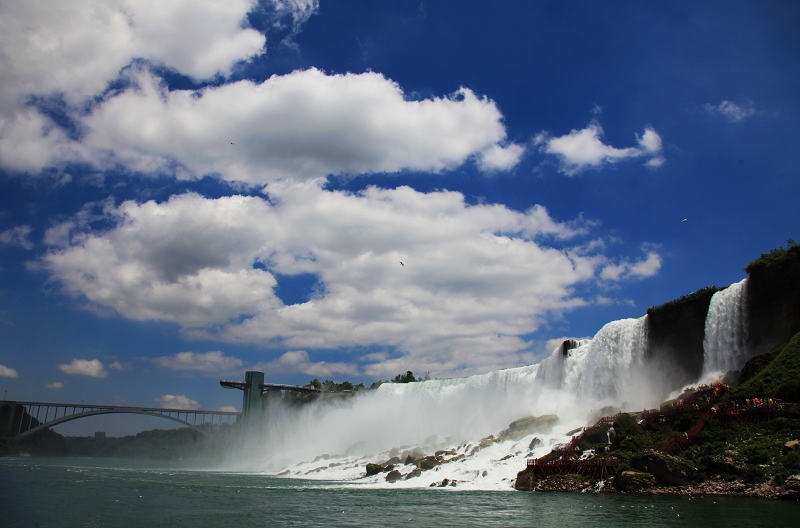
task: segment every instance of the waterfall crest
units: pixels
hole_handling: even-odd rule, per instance
[[[746,294],[747,278],[714,294],[711,300],[705,324],[703,373],[724,372],[741,369],[749,355],[747,348],[747,319]]]
[[[609,405],[619,407],[626,401],[642,408],[658,403],[660,395],[654,395],[643,366],[646,341],[647,316],[608,323],[590,340],[582,340],[565,354],[561,345],[539,363],[469,377],[408,383],[385,383],[375,390],[340,399],[323,399],[301,407],[288,407],[279,400],[268,404],[264,436],[257,441],[261,446],[258,460],[245,455],[232,463],[238,467],[301,478],[331,480],[375,487],[428,487],[433,479],[457,480],[462,489],[507,489],[526,458],[542,456],[555,445],[569,439],[566,433],[595,420],[600,410]],[[412,470],[403,462],[408,451],[423,453],[448,452],[452,460],[421,476],[387,484],[383,474],[365,478],[364,465],[399,457],[401,473],[405,474]],[[559,417],[556,427],[532,432],[513,440],[494,441],[495,436],[521,417],[552,415]]]
[[[637,385],[631,376],[643,366],[643,360],[646,348],[646,327],[647,315],[639,318],[614,321],[607,324],[588,342],[571,351],[565,362],[563,388],[578,395],[580,399],[593,400],[608,400],[612,403],[620,403],[619,397],[625,398]]]

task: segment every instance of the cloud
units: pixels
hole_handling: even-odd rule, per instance
[[[468,205],[461,193],[446,191],[423,193],[407,187],[392,189],[369,188],[357,193],[325,190],[322,180],[267,185],[269,200],[256,196],[233,196],[211,199],[188,193],[160,202],[105,204],[99,217],[84,213],[46,233],[45,240],[52,245],[41,261],[42,269],[85,306],[111,308],[129,319],[167,321],[179,324],[188,335],[237,343],[262,344],[302,351],[376,345],[401,352],[444,371],[468,364],[490,368],[514,363],[529,344],[521,337],[536,330],[548,316],[588,303],[572,291],[578,284],[646,276],[632,263],[614,276],[609,270],[602,279],[596,276],[608,263],[600,243],[556,249],[587,233],[588,221],[557,222],[539,205],[521,213],[497,204]],[[282,275],[312,274],[318,282],[314,294],[304,302],[286,305],[276,293]],[[217,367],[233,366],[236,360],[223,355],[199,356],[186,355],[160,359],[165,366],[186,367],[198,357]],[[348,372],[348,365],[303,364],[303,355],[289,355],[281,363],[287,368],[291,359],[309,372]],[[95,220],[105,227],[94,231]]]
[[[67,374],[81,375],[98,378],[105,378],[108,374],[99,360],[95,359],[91,360],[73,359],[71,363],[58,365],[59,370]]]
[[[190,399],[183,395],[175,395],[167,394],[159,398],[153,400],[158,403],[161,408],[169,409],[192,410],[198,410],[201,406],[197,401]]]
[[[450,95],[421,100],[410,99],[398,84],[378,73],[328,75],[314,68],[274,76],[260,83],[243,80],[170,92],[155,71],[174,70],[199,81],[228,77],[238,62],[251,60],[264,52],[265,36],[243,24],[251,10],[265,11],[277,26],[291,18],[290,39],[319,8],[317,0],[275,0],[260,7],[255,0],[232,0],[223,4],[212,0],[176,0],[169,2],[134,0],[79,0],[54,6],[46,0],[0,4],[0,70],[0,166],[15,172],[32,174],[73,163],[87,163],[102,171],[119,165],[140,173],[166,173],[181,178],[197,178],[211,174],[227,180],[259,184],[285,178],[299,179],[414,170],[441,172],[474,159],[483,171],[506,170],[516,165],[524,147],[506,143],[502,116],[494,102],[463,87]],[[63,116],[57,124],[40,106],[50,106]]]
[[[115,361],[108,365],[109,370],[124,371],[129,371],[133,370],[133,366],[129,363],[122,363],[118,361]]]
[[[603,280],[618,281],[628,279],[640,279],[654,276],[660,269],[662,264],[662,260],[659,254],[654,251],[649,251],[644,259],[635,262],[623,261],[618,264],[611,264],[602,268],[600,275]]]
[[[182,352],[172,356],[157,357],[152,360],[156,365],[174,370],[202,372],[208,374],[221,374],[241,370],[243,364],[241,360],[235,357],[227,356],[223,353],[218,351],[204,353],[186,352]]]
[[[61,382],[52,382],[54,383],[47,384],[46,383],[45,388],[53,390],[55,390],[63,388],[64,384]]]
[[[561,171],[568,175],[575,175],[585,170],[619,162],[623,160],[644,157],[648,158],[647,165],[654,168],[663,164],[664,160],[660,153],[662,149],[662,140],[660,136],[653,128],[648,126],[641,137],[637,137],[638,147],[617,148],[604,144],[601,139],[603,131],[599,123],[594,121],[582,130],[573,130],[567,135],[556,137],[550,137],[545,134],[540,134],[535,138],[534,143],[539,145],[543,152],[554,155],[559,159]]]
[[[223,406],[219,408],[219,411],[224,412],[239,412],[237,411],[239,410],[232,406]]]
[[[481,153],[479,160],[479,166],[483,171],[490,172],[496,170],[507,170],[516,166],[525,150],[521,145],[513,144],[505,147],[495,144],[490,147],[485,151]]]
[[[508,169],[516,163],[523,149],[517,145],[498,146],[506,137],[501,115],[495,103],[463,87],[451,96],[409,101],[399,86],[379,73],[328,75],[314,68],[272,77],[258,84],[245,80],[195,91],[181,90],[166,91],[157,78],[143,69],[133,74],[134,88],[105,101],[82,121],[89,131],[83,145],[90,150],[90,162],[111,164],[117,162],[140,172],[173,171],[176,161],[191,178],[214,173],[227,180],[263,184],[282,179],[304,180],[336,175],[347,175],[414,170],[437,172],[454,168],[476,155],[485,170]]]
[[[82,129],[81,120],[86,106],[103,93],[133,61],[178,71],[197,80],[229,75],[237,62],[250,59],[264,52],[265,37],[254,29],[243,26],[246,14],[257,5],[255,0],[233,0],[223,3],[212,0],[176,0],[168,2],[140,0],[78,0],[54,3],[47,0],[31,0],[23,2],[0,2],[0,90],[0,165],[13,171],[35,173],[46,167],[57,167],[65,163],[91,157],[91,153],[36,108],[37,101],[55,104],[77,131]]]
[[[248,59],[264,51],[265,37],[253,29],[242,26],[245,16],[256,4],[255,0],[230,0],[222,4],[213,0],[173,0],[169,2],[133,0],[74,0],[67,3],[44,0],[27,0],[23,2],[3,2],[0,6],[0,47],[5,53],[0,54],[0,101],[6,106],[30,94],[62,94],[68,102],[78,102],[105,90],[109,81],[115,79],[120,71],[135,59],[141,59],[179,71],[196,79],[210,78],[217,74],[228,75],[234,62]]]
[[[744,105],[739,105],[730,101],[724,100],[717,105],[706,104],[704,108],[709,113],[723,116],[730,122],[739,122],[758,114],[757,111],[752,103],[748,103]]]
[[[355,376],[360,374],[358,367],[355,365],[342,362],[312,362],[309,355],[306,351],[288,351],[277,359],[262,366],[254,367],[258,370],[264,370],[273,373],[302,373],[317,377],[326,378],[332,377],[338,375],[346,375]]]
[[[8,367],[4,365],[0,365],[0,377],[12,378],[16,378],[18,377],[18,373],[15,369]]]
[[[319,9],[319,0],[274,0],[273,5],[278,17],[274,24],[282,27],[281,19],[287,16],[292,20],[289,36],[284,41],[285,44],[293,45],[292,38],[299,34],[302,27],[308,20],[312,16],[318,13]]]
[[[0,232],[0,245],[18,246],[28,250],[33,249],[33,243],[30,241],[29,236],[32,230],[30,226],[22,225]]]

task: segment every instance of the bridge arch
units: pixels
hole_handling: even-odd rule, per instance
[[[0,402],[0,412],[6,419],[0,426],[12,433],[24,438],[66,422],[86,417],[108,414],[135,414],[168,419],[190,428],[205,436],[210,435],[205,426],[238,423],[242,413],[231,411],[215,411],[132,407],[59,404],[38,402]]]
[[[131,409],[129,410],[97,410],[89,411],[55,419],[49,422],[41,424],[20,434],[20,438],[24,438],[42,430],[51,428],[62,423],[90,416],[106,414],[137,414],[157,417],[171,420],[180,423],[193,429],[204,436],[208,436],[208,432],[193,424],[175,417],[165,415],[158,413],[149,412],[142,410]]]

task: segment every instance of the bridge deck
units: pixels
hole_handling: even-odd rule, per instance
[[[227,411],[193,410],[126,406],[98,405],[81,403],[75,404],[48,402],[2,401],[0,405],[0,427],[23,437],[31,435],[40,430],[83,417],[105,414],[123,413],[148,415],[168,419],[193,428],[205,434],[202,427],[234,423],[241,417],[241,412]]]

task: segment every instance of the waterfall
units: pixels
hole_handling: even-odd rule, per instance
[[[646,347],[646,315],[637,319],[626,319],[612,322],[605,325],[592,340],[571,351],[565,362],[563,388],[577,394],[581,399],[608,400],[613,403],[621,403],[620,397],[625,398],[630,395],[631,391],[639,388],[641,378],[636,378],[643,366],[643,360]]]
[[[749,356],[746,344],[747,340],[746,279],[714,294],[711,300],[705,324],[704,346],[704,363],[703,370],[704,374],[737,370],[741,368]]]
[[[266,428],[257,460],[251,453],[243,452],[232,463],[234,469],[257,470],[300,478],[334,480],[375,487],[427,487],[435,480],[457,480],[462,489],[507,489],[526,458],[543,456],[555,445],[569,439],[566,433],[591,421],[604,406],[620,406],[626,400],[640,408],[658,403],[660,395],[654,395],[643,365],[647,315],[638,319],[627,319],[606,324],[592,340],[583,340],[565,355],[560,345],[540,363],[467,377],[409,383],[387,383],[374,390],[339,399],[321,399],[302,407],[292,407],[278,400],[268,403]],[[405,476],[414,468],[403,463],[409,450],[431,455],[435,452],[450,453],[442,456],[451,460],[419,476],[388,484],[382,475],[365,477],[366,463],[385,463],[390,459]],[[520,417],[551,415],[559,417],[555,427],[528,433],[524,437],[494,442],[494,438]]]

